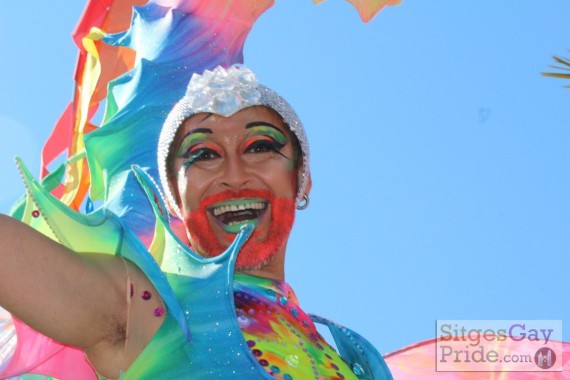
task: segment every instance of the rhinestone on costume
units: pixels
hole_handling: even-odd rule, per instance
[[[261,355],[263,354],[261,350],[257,349],[253,349],[255,350],[252,350],[253,355],[257,357],[263,356]]]
[[[38,210],[34,210],[32,211],[32,215],[34,218],[38,218],[40,215],[40,211]]]
[[[163,316],[165,311],[163,307],[157,307],[154,311],[154,315],[155,317],[159,317]]]
[[[206,70],[203,75],[195,74],[192,77],[187,88],[185,96],[188,102],[188,106],[196,113],[205,112],[218,114],[227,117],[244,108],[251,106],[259,105],[261,95],[255,75],[248,68],[237,66],[232,66],[227,69],[218,66],[212,71]]]
[[[259,362],[261,365],[265,367],[269,365],[269,363],[266,359],[263,359],[259,360]]]
[[[141,293],[141,297],[143,300],[147,300],[151,299],[152,295],[150,291],[146,290]]]
[[[299,316],[298,315],[298,312],[296,308],[291,308],[291,310],[290,310],[292,315],[295,317]]]
[[[354,363],[352,366],[352,370],[357,376],[361,376],[364,375],[364,371],[362,367],[357,363]]]
[[[256,345],[255,341],[251,340],[248,340],[247,343],[248,347],[254,347]]]
[[[345,376],[341,373],[339,372],[335,373],[337,374],[339,378],[344,379],[345,379]]]
[[[293,354],[286,356],[286,360],[287,364],[294,368],[297,368],[299,365],[299,358],[297,355]]]
[[[240,327],[244,327],[248,325],[249,324],[249,320],[247,316],[243,314],[244,313],[240,311],[237,316],[238,323]]]
[[[288,302],[288,301],[287,297],[283,296],[282,295],[279,299],[280,304],[283,306],[285,306]]]

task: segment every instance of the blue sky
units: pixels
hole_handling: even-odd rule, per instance
[[[280,1],[259,19],[246,43],[245,60],[262,82],[278,90],[294,105],[306,125],[312,148],[313,189],[310,208],[300,213],[288,248],[287,279],[294,287],[305,309],[334,319],[362,333],[384,353],[435,335],[435,319],[562,319],[565,340],[570,340],[570,173],[570,90],[564,81],[540,76],[553,62],[551,55],[570,56],[569,1],[403,1],[400,6],[387,8],[368,24],[362,24],[355,10],[342,0],[330,0],[316,7],[309,1]],[[39,151],[72,93],[76,53],[70,34],[83,9],[81,2],[56,1],[46,3],[11,2],[9,12],[0,13],[0,131],[0,168],[3,179],[0,194],[0,210],[6,212],[23,189],[11,159],[16,153],[24,159],[36,174],[39,170]]]

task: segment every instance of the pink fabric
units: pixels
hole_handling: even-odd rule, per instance
[[[562,342],[562,372],[508,372],[504,371],[490,372],[436,372],[435,368],[436,358],[436,339],[420,342],[391,353],[387,354],[384,358],[395,380],[430,380],[434,379],[441,380],[543,380],[566,380],[570,379],[570,343],[566,342]],[[521,346],[516,348],[520,350]]]
[[[14,377],[23,374],[30,373],[55,377],[60,380],[74,380],[78,379],[87,380],[96,380],[97,377],[94,371],[86,359],[82,350],[69,346],[64,345],[38,333],[20,321],[14,318],[14,322],[18,338],[18,343],[15,351],[8,365],[4,370],[0,372],[0,378]]]

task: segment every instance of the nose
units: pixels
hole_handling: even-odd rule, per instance
[[[245,162],[237,157],[228,157],[226,160],[226,165],[223,175],[221,179],[221,184],[223,187],[238,190],[243,189],[251,183],[252,177],[250,172]]]

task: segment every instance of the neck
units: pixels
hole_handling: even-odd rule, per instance
[[[261,268],[248,270],[249,269],[241,269],[237,268],[236,272],[280,281],[285,281],[285,253],[286,247],[283,247],[271,261]]]

